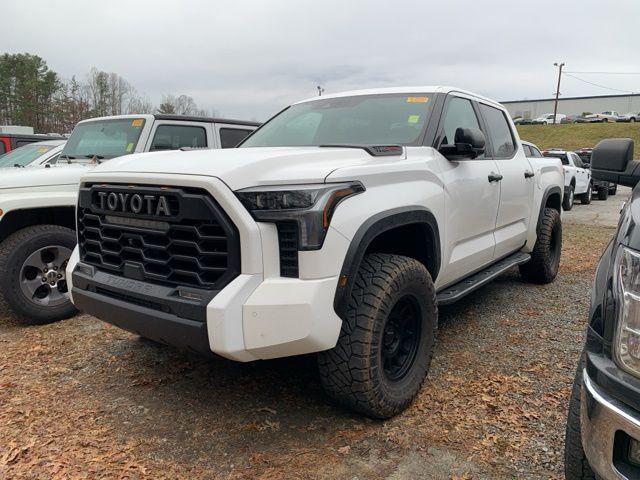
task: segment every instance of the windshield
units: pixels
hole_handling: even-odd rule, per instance
[[[108,159],[133,153],[145,123],[145,119],[131,118],[120,119],[93,121],[78,124],[66,144],[61,155],[61,159],[90,159],[95,156]]]
[[[0,156],[0,168],[6,167],[25,166],[31,163],[51,150],[56,147],[53,145],[36,145],[32,144],[30,145],[22,146],[4,155]]]
[[[307,146],[356,144],[369,145],[416,145],[419,141],[431,109],[432,100],[429,93],[410,94],[369,95],[323,99],[294,105],[279,114],[254,133],[240,147]]]

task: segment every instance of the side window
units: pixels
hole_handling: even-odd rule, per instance
[[[204,127],[181,125],[161,125],[157,127],[150,149],[150,151],[171,150],[175,150],[183,147],[200,148],[207,148],[206,133]]]
[[[584,168],[584,164],[583,164],[581,159],[580,158],[577,154],[571,154],[571,156],[574,162],[575,166],[580,168]]]
[[[57,154],[47,160],[46,164],[50,165],[54,165],[57,164],[60,156],[60,154]]]
[[[441,144],[455,144],[455,133],[458,128],[471,128],[480,129],[480,125],[477,117],[470,100],[457,97],[452,97],[447,104],[443,123],[442,138]],[[484,154],[477,157],[482,158]]]
[[[530,157],[532,157],[533,156],[531,148],[530,149],[529,145],[523,144],[523,149],[525,153],[525,156]]]
[[[513,134],[503,111],[499,109],[480,103],[480,109],[487,125],[492,144],[494,151],[494,158],[508,158],[512,157],[516,150],[516,146]]]
[[[220,134],[221,148],[234,148],[245,138],[252,132],[252,130],[235,128],[224,127],[226,128],[220,128],[219,132]]]
[[[543,156],[541,152],[535,147],[531,146],[530,148],[532,153],[532,157],[542,158]]]

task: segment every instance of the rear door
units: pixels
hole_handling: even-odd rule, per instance
[[[522,148],[504,110],[480,102],[480,111],[488,130],[493,159],[496,163],[498,171],[502,178],[500,182],[500,199],[495,230],[495,248],[494,259],[499,259],[520,249],[525,244],[531,215],[535,181],[533,169]]]
[[[499,202],[500,188],[499,182],[490,182],[489,177],[497,172],[496,162],[484,153],[475,159],[469,158],[450,160],[439,154],[445,197],[445,218],[446,240],[443,246],[443,267],[437,282],[442,286],[449,285],[480,269],[492,261],[495,247],[494,232]],[[449,94],[446,99],[434,146],[438,149],[442,144],[454,144],[456,128],[470,128],[485,129],[479,120],[477,105],[473,99],[461,94]]]
[[[184,147],[197,149],[198,148],[217,148],[217,143],[214,135],[212,123],[207,122],[185,121],[157,120],[154,123],[144,151],[157,151],[176,150]]]

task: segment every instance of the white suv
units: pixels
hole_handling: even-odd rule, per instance
[[[78,245],[66,269],[73,302],[83,311],[154,340],[243,362],[317,352],[322,383],[330,396],[364,414],[382,418],[398,414],[412,401],[429,369],[438,321],[438,305],[450,304],[517,264],[526,280],[543,283],[553,281],[558,271],[561,242],[562,167],[557,159],[527,159],[506,109],[494,101],[451,87],[418,87],[357,91],[311,99],[290,106],[253,133],[237,149],[131,155],[100,166],[82,178],[78,208]]]

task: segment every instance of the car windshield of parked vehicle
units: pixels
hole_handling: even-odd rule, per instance
[[[0,156],[0,168],[11,167],[23,167],[31,163],[54,148],[55,148],[55,145],[36,145],[32,144],[20,147],[4,155]]]
[[[288,108],[268,122],[239,146],[243,147],[308,146],[355,144],[368,145],[417,145],[419,141],[431,111],[432,95],[426,93],[410,94],[367,95],[347,97],[328,98],[294,105]]]
[[[145,123],[145,119],[137,118],[129,118],[125,119],[115,119],[91,121],[78,124],[67,142],[61,154],[61,161],[69,160],[105,159],[112,158],[133,153]]]
[[[546,157],[553,157],[561,159],[563,165],[569,165],[569,162],[566,153],[547,152],[543,154]]]

